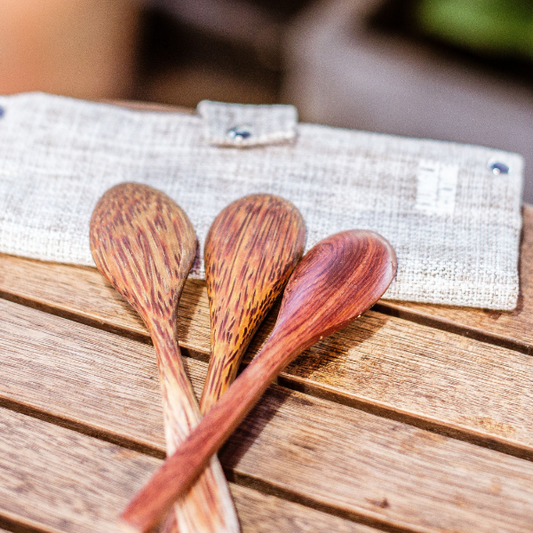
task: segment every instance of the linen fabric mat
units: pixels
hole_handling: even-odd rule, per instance
[[[89,247],[89,221],[96,202],[107,189],[123,181],[143,182],[166,192],[187,212],[197,232],[201,248],[214,217],[230,202],[250,193],[265,192],[281,196],[295,203],[307,222],[307,250],[325,236],[347,229],[371,229],[385,236],[396,249],[399,273],[384,298],[508,310],[515,308],[519,291],[518,270],[523,162],[521,156],[489,148],[435,141],[418,140],[296,122],[296,112],[291,106],[248,106],[202,102],[197,114],[131,110],[117,106],[36,93],[0,97],[0,252],[44,260],[94,266]],[[202,261],[191,275],[203,277]]]

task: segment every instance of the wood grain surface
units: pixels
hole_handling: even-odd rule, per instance
[[[132,488],[139,485],[161,461],[137,452],[65,429],[36,418],[5,409],[0,409],[0,467],[2,472],[0,487],[0,523],[10,528],[9,531],[77,533],[111,533],[117,530],[116,511],[125,504]],[[259,520],[262,532],[296,531],[315,533],[334,531],[341,533],[376,533],[375,529],[318,511],[243,487],[232,485],[232,492],[241,516],[244,533],[255,531]]]
[[[228,205],[215,219],[207,235],[204,252],[207,290],[210,310],[211,350],[208,373],[199,406],[204,414],[211,408],[234,380],[245,351],[261,323],[282,290],[304,251],[306,231],[302,216],[293,204],[277,196],[262,194],[257,194],[244,197]]]
[[[184,284],[197,253],[197,239],[191,223],[184,211],[167,195],[151,187],[137,183],[122,183],[107,191],[100,199],[94,209],[90,224],[90,245],[93,258],[98,268],[118,291],[141,316],[149,331],[156,351],[163,402],[167,451],[171,454],[187,436],[200,419],[200,410],[183,366],[176,338],[178,304]],[[189,532],[194,533],[237,533],[240,529],[225,477],[217,458],[213,457],[202,476],[174,506],[174,519],[166,522],[165,533]]]
[[[127,498],[130,491],[157,466],[158,460],[91,437],[86,436],[7,409],[0,409],[0,465],[1,477],[0,488],[1,516],[22,522],[26,526],[53,531],[100,532],[104,533],[119,531],[116,525],[116,510]]]
[[[444,436],[330,401],[319,399],[281,387],[273,386],[222,451],[221,460],[231,478],[240,484],[338,516],[391,531],[393,527],[417,531],[526,531],[532,519],[533,463],[483,447]],[[101,440],[113,431],[123,450],[133,441],[132,448],[145,435],[153,435],[146,444],[152,454],[161,457],[165,449],[155,358],[150,346],[9,302],[1,302],[3,322],[1,350],[6,361],[12,361],[11,367],[1,367],[2,401],[12,410],[26,411],[52,425],[70,424],[78,433],[99,428],[93,435]],[[207,369],[206,363],[186,358],[189,375],[200,390]],[[135,387],[135,396],[122,378],[127,373]],[[75,379],[61,370],[70,364],[76,370]],[[10,454],[0,454],[15,464]],[[10,430],[2,433],[8,440]],[[130,496],[139,485],[132,486]]]

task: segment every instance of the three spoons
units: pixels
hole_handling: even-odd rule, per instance
[[[276,324],[269,338],[257,356],[207,414],[185,441],[154,475],[141,491],[135,496],[121,516],[123,523],[128,530],[146,533],[156,526],[175,499],[187,489],[258,400],[270,383],[288,363],[312,344],[342,328],[357,318],[383,295],[397,272],[395,252],[386,240],[374,232],[353,230],[336,234],[321,241],[308,252],[294,271],[285,290]]]
[[[93,258],[98,268],[141,316],[149,330],[156,351],[162,392],[166,442],[169,457],[201,419],[201,415],[192,388],[185,372],[176,338],[177,307],[184,283],[196,255],[197,242],[194,230],[186,214],[166,195],[150,187],[134,183],[122,183],[109,190],[99,201],[93,213],[90,226],[90,242]],[[226,480],[218,459],[213,456],[208,467],[186,495],[175,504],[176,525],[169,519],[170,528],[182,533],[213,532],[237,533],[240,528]]]

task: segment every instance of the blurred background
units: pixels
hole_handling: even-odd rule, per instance
[[[533,204],[533,1],[527,0],[186,0],[0,0],[0,95],[36,90],[88,99],[128,99],[193,107],[202,99],[248,103],[290,103],[297,106],[302,121],[410,136],[479,144],[521,153],[526,159],[525,201]]]

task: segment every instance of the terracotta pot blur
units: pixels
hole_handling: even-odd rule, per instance
[[[89,99],[129,97],[132,89],[135,65],[135,46],[139,16],[139,6],[135,0],[1,0],[2,6],[0,20],[0,95],[35,90]]]

